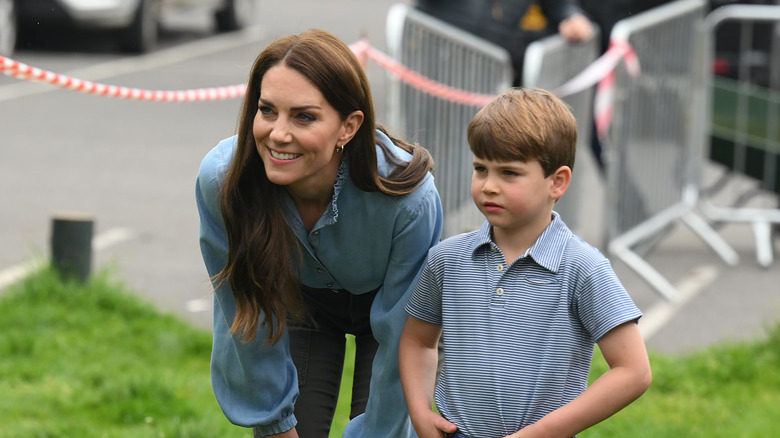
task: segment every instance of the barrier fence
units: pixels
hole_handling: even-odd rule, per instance
[[[445,213],[444,236],[478,228],[485,219],[474,206],[470,193],[471,165],[472,159],[466,136],[466,126],[481,106],[440,98],[421,91],[408,83],[397,79],[391,81],[388,102],[388,121],[394,130],[429,149],[437,163],[436,179]],[[387,37],[390,56],[408,68],[436,81],[464,90],[480,93],[498,94],[512,86],[513,72],[509,53],[504,49],[405,5],[397,4],[390,9],[387,22]],[[566,43],[561,36],[554,35],[532,43],[527,49],[524,64],[524,86],[537,87],[553,90],[565,84],[593,63],[598,58],[598,36],[597,32],[589,41],[577,44]],[[570,106],[578,122],[579,132],[578,153],[588,153],[592,115],[592,86],[619,58],[578,80],[561,96]],[[575,183],[570,191],[557,203],[556,208],[570,227],[576,230],[579,216],[578,207],[580,197]]]
[[[729,5],[711,12],[704,24],[706,43],[703,62],[707,65],[719,65],[720,73],[707,72],[704,77],[708,111],[704,113],[704,147],[705,157],[720,166],[722,176],[713,183],[704,182],[710,188],[702,198],[701,207],[706,217],[719,223],[732,222],[751,224],[754,232],[757,259],[760,265],[767,267],[773,262],[772,239],[772,226],[780,223],[780,206],[778,200],[780,187],[780,5]],[[714,64],[717,58],[721,64]]]
[[[574,44],[567,42],[561,35],[552,35],[533,42],[526,49],[523,66],[523,86],[554,90],[570,107],[577,122],[577,149],[575,161],[575,168],[572,174],[572,182],[564,197],[557,202],[555,208],[569,227],[576,233],[580,233],[580,219],[583,213],[581,209],[584,186],[581,171],[577,171],[577,162],[581,163],[590,154],[594,104],[593,99],[594,90],[592,86],[579,90],[563,90],[559,88],[591,65],[599,57],[599,32],[597,28],[589,40]]]
[[[484,219],[473,203],[470,188],[472,160],[466,137],[466,126],[482,105],[477,106],[440,98],[424,92],[398,79],[391,78],[388,96],[388,122],[391,128],[402,136],[427,148],[437,162],[435,175],[444,211],[444,237],[478,228]],[[494,95],[510,87],[513,73],[509,54],[503,49],[405,5],[395,4],[389,11],[387,19],[387,43],[389,55],[398,62],[426,77],[461,90]]]
[[[610,35],[611,41],[628,41],[641,62],[642,74],[633,78],[621,64],[616,70],[614,115],[608,137],[606,163],[608,178],[608,199],[606,205],[608,252],[623,261],[667,299],[674,300],[679,296],[676,288],[640,255],[644,245],[661,239],[672,226],[681,221],[691,228],[728,264],[737,264],[738,255],[709,225],[695,210],[699,197],[700,186],[698,170],[701,166],[700,150],[701,115],[705,111],[700,82],[707,67],[700,62],[702,35],[700,30],[708,6],[704,0],[681,0],[664,5],[618,22]]]

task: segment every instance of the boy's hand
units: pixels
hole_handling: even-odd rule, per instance
[[[457,426],[450,422],[440,415],[432,411],[428,411],[421,415],[412,417],[412,422],[416,432],[420,438],[443,438],[445,433],[453,433],[457,431]]]
[[[575,14],[562,21],[559,25],[559,32],[567,41],[574,42],[584,41],[590,38],[593,34],[593,26],[588,18],[581,14]]]

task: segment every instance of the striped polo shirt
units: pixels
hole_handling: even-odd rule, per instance
[[[585,390],[595,343],[610,330],[622,323],[638,319],[641,314],[611,268],[609,261],[596,249],[572,233],[554,211],[553,219],[531,248],[508,266],[501,251],[491,239],[491,227],[486,221],[479,230],[451,237],[431,249],[420,274],[420,280],[406,308],[409,314],[421,320],[442,326],[445,360],[435,391],[437,407],[444,417],[458,426],[457,437],[482,438],[503,437],[539,420],[545,415],[572,400]]]

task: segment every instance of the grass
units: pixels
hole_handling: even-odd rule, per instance
[[[777,436],[780,411],[780,324],[768,329],[767,339],[736,343],[727,343],[683,356],[651,354],[651,364],[653,371],[653,383],[646,394],[613,417],[581,434],[582,438],[631,436],[635,438],[654,437],[725,438]],[[591,375],[598,375],[606,370],[607,366],[597,353]]]
[[[180,438],[251,437],[251,431],[231,425],[222,415],[211,390],[209,374],[211,335],[172,316],[163,314],[105,274],[96,275],[86,286],[62,281],[52,271],[43,271],[10,288],[0,298],[0,417],[0,438],[92,437],[107,438],[176,437]],[[742,437],[775,436],[780,406],[780,326],[776,326],[764,340],[723,345],[684,356],[651,355],[654,377],[652,388],[636,402],[608,420],[579,435],[584,438],[611,437]],[[330,438],[339,437],[346,423],[349,401],[346,397],[340,403]],[[598,375],[607,368],[597,353],[592,375]],[[345,374],[351,374],[351,360],[348,356]],[[346,378],[342,388],[352,387]]]

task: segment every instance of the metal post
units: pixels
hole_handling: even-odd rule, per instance
[[[86,282],[90,275],[92,256],[92,240],[94,224],[92,216],[80,213],[58,213],[53,216],[52,224],[51,245],[52,266],[65,278],[72,277],[82,283]]]

